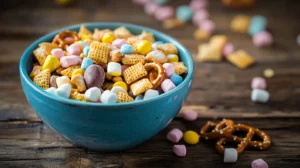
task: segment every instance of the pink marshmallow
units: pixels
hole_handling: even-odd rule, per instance
[[[173,64],[169,63],[164,63],[163,66],[164,67],[166,76],[169,77],[173,74],[174,74],[175,70],[175,68]]]
[[[235,49],[232,43],[227,43],[224,47],[222,52],[224,56],[226,56],[232,53]]]
[[[75,44],[71,44],[68,48],[67,46],[67,49],[66,49],[69,54],[71,55],[75,55],[79,56],[81,52],[79,47]]]
[[[183,132],[179,129],[175,128],[171,130],[167,135],[167,139],[172,142],[175,143],[179,142],[182,138],[183,136]]]
[[[205,31],[211,33],[215,31],[215,23],[213,21],[209,20],[203,20],[199,25],[200,29]]]
[[[207,19],[208,19],[209,14],[208,13],[204,8],[203,10],[199,10],[195,12],[192,18],[193,23],[196,25],[198,25],[203,21]]]
[[[185,120],[189,121],[193,121],[197,119],[198,118],[198,114],[194,111],[188,110],[184,110],[181,114],[182,118]]]
[[[261,90],[266,89],[267,85],[266,80],[264,78],[260,77],[256,77],[252,79],[251,86],[252,89],[263,89]]]
[[[151,16],[154,15],[155,11],[156,13],[157,11],[160,7],[160,6],[154,3],[148,3],[148,4],[144,6],[144,10],[146,14]]]
[[[51,54],[58,59],[59,59],[64,56],[64,51],[60,48],[56,48],[51,50]]]
[[[257,159],[253,161],[251,165],[252,168],[269,168],[268,164],[262,159]]]
[[[65,56],[61,58],[60,61],[62,67],[65,68],[70,67],[68,66],[76,65],[82,62],[81,61],[81,60],[79,56]]]
[[[190,6],[194,12],[195,11],[200,10],[207,7],[208,6],[208,2],[205,0],[193,0],[190,2]]]
[[[120,49],[123,44],[126,44],[126,40],[124,39],[117,39],[112,42],[112,46],[114,46]]]
[[[258,33],[254,35],[252,40],[254,45],[257,47],[259,47],[270,46],[273,42],[273,36],[268,32],[264,31],[259,33]]]
[[[167,92],[175,88],[176,87],[174,83],[169,79],[165,79],[161,84],[161,87],[164,92]]]
[[[138,5],[146,5],[147,3],[153,1],[151,0],[132,0],[133,2],[134,3]]]
[[[164,7],[159,7],[156,13],[154,13],[155,18],[159,21],[163,21],[172,17],[173,17],[175,12],[173,7],[169,7],[168,6]]]
[[[186,146],[184,145],[175,145],[174,144],[173,149],[174,154],[180,157],[182,157],[186,156],[186,151],[187,153]]]

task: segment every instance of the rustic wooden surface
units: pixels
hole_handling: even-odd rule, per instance
[[[196,28],[191,25],[185,26],[183,29],[168,31],[162,29],[161,25],[152,18],[144,14],[142,8],[124,0],[120,1],[114,0],[108,1],[100,0],[82,1],[76,0],[70,7],[61,7],[55,4],[53,0],[42,1],[36,0],[27,1],[15,0],[5,0],[0,7],[0,72],[1,76],[0,87],[0,167],[80,167],[84,168],[101,167],[105,168],[126,167],[250,167],[251,161],[258,158],[262,158],[268,162],[270,167],[300,167],[300,54],[300,48],[295,42],[296,37],[300,32],[300,1],[289,0],[259,1],[255,8],[244,10],[232,10],[225,8],[216,0],[211,1],[209,8],[211,17],[217,24],[217,33],[228,35],[232,43],[238,48],[243,48],[255,57],[257,64],[248,70],[239,70],[227,62],[217,63],[196,63],[195,76],[191,93],[184,108],[197,110],[200,117],[196,122],[191,123],[176,119],[164,130],[150,140],[134,149],[119,153],[102,153],[74,147],[62,137],[52,131],[40,121],[27,102],[21,88],[18,70],[18,63],[21,55],[25,48],[37,38],[51,31],[66,26],[86,22],[116,21],[127,22],[151,27],[162,31],[176,38],[181,42],[196,56],[198,42],[192,39],[192,33]],[[198,131],[201,126],[208,120],[232,118],[237,122],[249,124],[262,129],[269,133],[273,141],[271,148],[265,152],[248,150],[241,155],[237,163],[231,164],[224,164],[221,157],[216,153],[213,143],[207,143],[202,141],[196,145],[187,147],[188,151],[186,158],[179,158],[172,154],[172,144],[165,140],[165,135],[170,129],[176,127]],[[268,19],[270,29],[274,35],[276,43],[272,47],[261,49],[253,47],[250,36],[233,33],[229,30],[228,25],[233,16],[239,13],[243,13],[251,15],[260,14],[265,15]],[[275,70],[276,76],[268,81],[268,91],[272,94],[269,102],[265,104],[256,104],[250,101],[251,90],[249,86],[252,78],[256,76],[261,76],[264,68],[271,68]],[[175,4],[185,3],[176,0]]]

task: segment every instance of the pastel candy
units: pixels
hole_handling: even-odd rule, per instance
[[[179,142],[182,138],[183,136],[183,132],[179,129],[175,128],[171,130],[167,135],[167,139],[172,142],[175,143]]]
[[[164,67],[166,76],[169,77],[173,74],[174,74],[175,70],[175,68],[173,64],[169,63],[164,63],[163,66]]]
[[[59,60],[60,60],[60,58],[64,56],[64,51],[60,48],[56,48],[51,50],[51,54]]]
[[[159,96],[159,92],[156,90],[150,89],[146,91],[144,95],[144,100],[154,97],[155,97]]]
[[[56,88],[52,87],[49,88],[45,90],[45,91],[54,95],[56,95]]]
[[[83,54],[86,56],[88,56],[90,50],[90,46],[85,46],[83,50]]]
[[[67,83],[64,84],[60,86],[56,89],[56,95],[57,95],[64,98],[69,98],[71,91],[71,85]]]
[[[144,96],[140,94],[141,95],[136,96],[135,101],[138,101],[143,100]]]
[[[227,163],[231,163],[236,162],[238,158],[238,154],[236,149],[234,148],[225,148],[224,153],[224,162]]]
[[[67,68],[73,65],[76,65],[81,63],[81,60],[79,56],[65,56],[60,59],[60,63],[63,68]]]
[[[200,10],[207,7],[208,3],[206,0],[193,0],[190,2],[190,6],[194,12],[195,11]]]
[[[261,47],[270,46],[273,42],[273,37],[269,32],[263,31],[261,32],[260,32],[254,35],[252,39],[253,43],[256,47]]]
[[[163,44],[163,42],[161,41],[156,41],[156,42],[152,44],[152,48],[153,50],[157,50],[157,46],[161,44]]]
[[[159,21],[162,21],[170,18],[173,17],[173,16],[175,12],[174,13],[174,9],[173,7],[165,6],[166,7],[161,7],[159,8],[159,12],[157,12],[154,14],[155,18]]]
[[[123,45],[122,45],[120,50],[122,54],[132,54],[134,52],[134,48],[130,45],[129,44],[125,44]]]
[[[209,20],[206,20],[202,21],[199,25],[200,29],[207,32],[211,33],[215,31],[215,23],[213,21]]]
[[[55,71],[57,69],[61,66],[60,61],[55,57],[51,55],[48,55],[46,58],[42,67],[42,71],[43,70],[49,69],[51,73],[52,72]]]
[[[126,40],[124,39],[117,39],[113,41],[112,44],[114,46],[120,49],[122,45],[126,44]]]
[[[182,157],[186,156],[186,150],[187,152],[186,147],[185,145],[175,145],[174,144],[173,149],[174,154],[180,157]]]
[[[198,114],[194,111],[189,110],[185,110],[181,113],[181,117],[185,120],[189,121],[193,121],[197,119],[198,118]]]
[[[251,96],[251,100],[255,102],[257,102],[264,103],[268,101],[269,97],[270,97],[269,92],[268,92],[264,90],[259,89],[256,89],[252,90]]]
[[[267,25],[267,19],[265,17],[261,16],[257,15],[259,16],[253,16],[251,20],[250,25],[248,29],[248,33],[252,36],[254,36],[256,34],[265,30]]]
[[[112,76],[121,76],[121,64],[114,62],[109,62],[107,68],[107,73]]]
[[[121,92],[127,94],[129,93],[122,87],[120,86],[115,86],[110,90],[113,92],[117,94]]]
[[[117,94],[111,91],[107,90],[105,90],[101,95],[100,99],[102,103],[107,104],[116,103],[118,99],[118,98]]]
[[[234,52],[235,49],[232,43],[228,43],[224,45],[226,46],[223,47],[223,51],[222,52],[224,56],[230,55],[230,54]]]
[[[161,84],[161,87],[164,92],[167,92],[175,88],[176,87],[174,83],[169,79],[165,79]]]
[[[183,6],[179,6],[176,10],[176,17],[181,20],[186,21],[184,22],[190,21],[193,15],[192,9],[189,6],[185,5],[181,5]]]
[[[105,79],[105,73],[102,67],[98,65],[90,65],[86,70],[84,74],[84,79],[86,83],[88,89],[89,88],[96,87],[100,88],[103,84]]]
[[[268,164],[262,159],[257,159],[253,161],[251,165],[251,168],[269,168]]]
[[[85,70],[91,65],[93,65],[93,60],[90,58],[84,58],[81,65],[81,69]]]
[[[56,80],[56,85],[59,87],[64,84],[69,83],[67,84],[71,84],[71,79],[70,81],[69,77],[65,76],[59,76],[61,77],[57,77]]]
[[[183,78],[179,75],[174,73],[174,75],[173,73],[170,77],[170,79],[177,87],[183,80]]]
[[[75,55],[79,56],[80,54],[80,49],[76,44],[72,44],[68,47],[66,48],[68,49],[66,49],[69,54],[71,55]]]
[[[148,15],[152,16],[156,13],[154,12],[158,12],[158,10],[160,7],[160,6],[154,3],[150,3],[144,6],[144,12]]]
[[[174,54],[169,54],[168,56],[167,54],[168,62],[178,62],[179,60],[179,59],[178,55]]]
[[[207,17],[209,16],[207,11],[203,9],[204,10],[199,10],[195,12],[192,18],[192,20],[195,25],[198,25],[203,21],[209,18]]]
[[[85,94],[85,98],[89,101],[96,102],[100,101],[101,91],[100,89],[96,87],[91,87],[93,88],[88,88],[90,89],[86,90]]]
[[[260,77],[256,77],[252,79],[251,86],[252,89],[266,89],[267,85],[266,80],[264,78]]]

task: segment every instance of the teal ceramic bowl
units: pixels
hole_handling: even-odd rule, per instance
[[[81,25],[76,25],[64,28],[43,36],[28,47],[21,57],[19,68],[21,81],[24,92],[28,101],[41,120],[58,133],[62,135],[76,145],[99,151],[120,151],[135,147],[153,136],[166,127],[178,113],[187,98],[191,87],[193,76],[194,66],[192,58],[188,50],[175,39],[167,35],[152,29],[132,24],[118,23],[86,23],[85,26],[92,31],[94,28],[105,29],[114,29],[120,26],[124,26],[129,29],[132,33],[137,34],[144,30],[153,34],[158,41],[169,42],[175,44],[179,51],[180,58],[188,68],[188,72],[183,82],[174,89],[157,97],[146,100],[121,104],[105,104],[76,101],[59,97],[46,92],[32,82],[28,75],[31,71],[34,59],[33,50],[37,48],[39,43],[44,42],[50,42],[57,33],[66,30],[78,31]]]

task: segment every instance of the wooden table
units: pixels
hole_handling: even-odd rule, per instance
[[[232,43],[238,48],[244,49],[254,56],[257,61],[256,65],[246,70],[240,70],[226,61],[219,63],[203,63],[195,62],[196,67],[193,87],[184,109],[193,109],[199,113],[199,119],[194,122],[185,122],[180,119],[176,119],[164,130],[150,140],[132,150],[118,153],[102,153],[74,147],[62,137],[51,130],[40,121],[27,102],[21,88],[18,69],[18,63],[21,55],[25,48],[37,38],[56,29],[66,26],[85,22],[120,21],[143,25],[157,29],[177,38],[182,43],[196,56],[198,42],[192,39],[192,33],[196,28],[190,24],[179,30],[164,30],[160,24],[144,13],[142,8],[127,1],[105,0],[82,1],[76,0],[70,7],[61,7],[55,4],[54,0],[42,1],[38,0],[24,1],[11,0],[2,2],[0,18],[0,91],[0,167],[101,167],[105,168],[124,167],[243,167],[250,167],[252,160],[262,157],[272,168],[293,167],[300,167],[300,49],[295,40],[300,31],[300,12],[299,7],[300,1],[286,0],[260,1],[255,8],[244,10],[233,10],[223,7],[219,1],[215,0],[210,3],[209,9],[211,17],[217,24],[217,33],[228,35]],[[272,147],[266,151],[247,150],[239,158],[238,162],[233,164],[224,164],[221,156],[216,153],[213,143],[206,143],[202,141],[196,145],[187,147],[188,152],[186,158],[180,158],[172,154],[172,144],[165,139],[166,133],[171,129],[177,127],[185,130],[189,129],[197,131],[208,120],[219,120],[225,117],[233,119],[238,122],[252,125],[268,132],[272,138]],[[233,16],[239,13],[243,13],[251,15],[260,14],[268,18],[270,30],[274,34],[276,42],[271,48],[259,49],[254,47],[249,36],[232,32],[228,28],[229,23]],[[251,90],[250,85],[251,79],[256,76],[260,76],[265,68],[275,69],[276,77],[267,80],[271,99],[267,104],[255,104],[250,99]],[[175,1],[176,5],[185,2]]]

